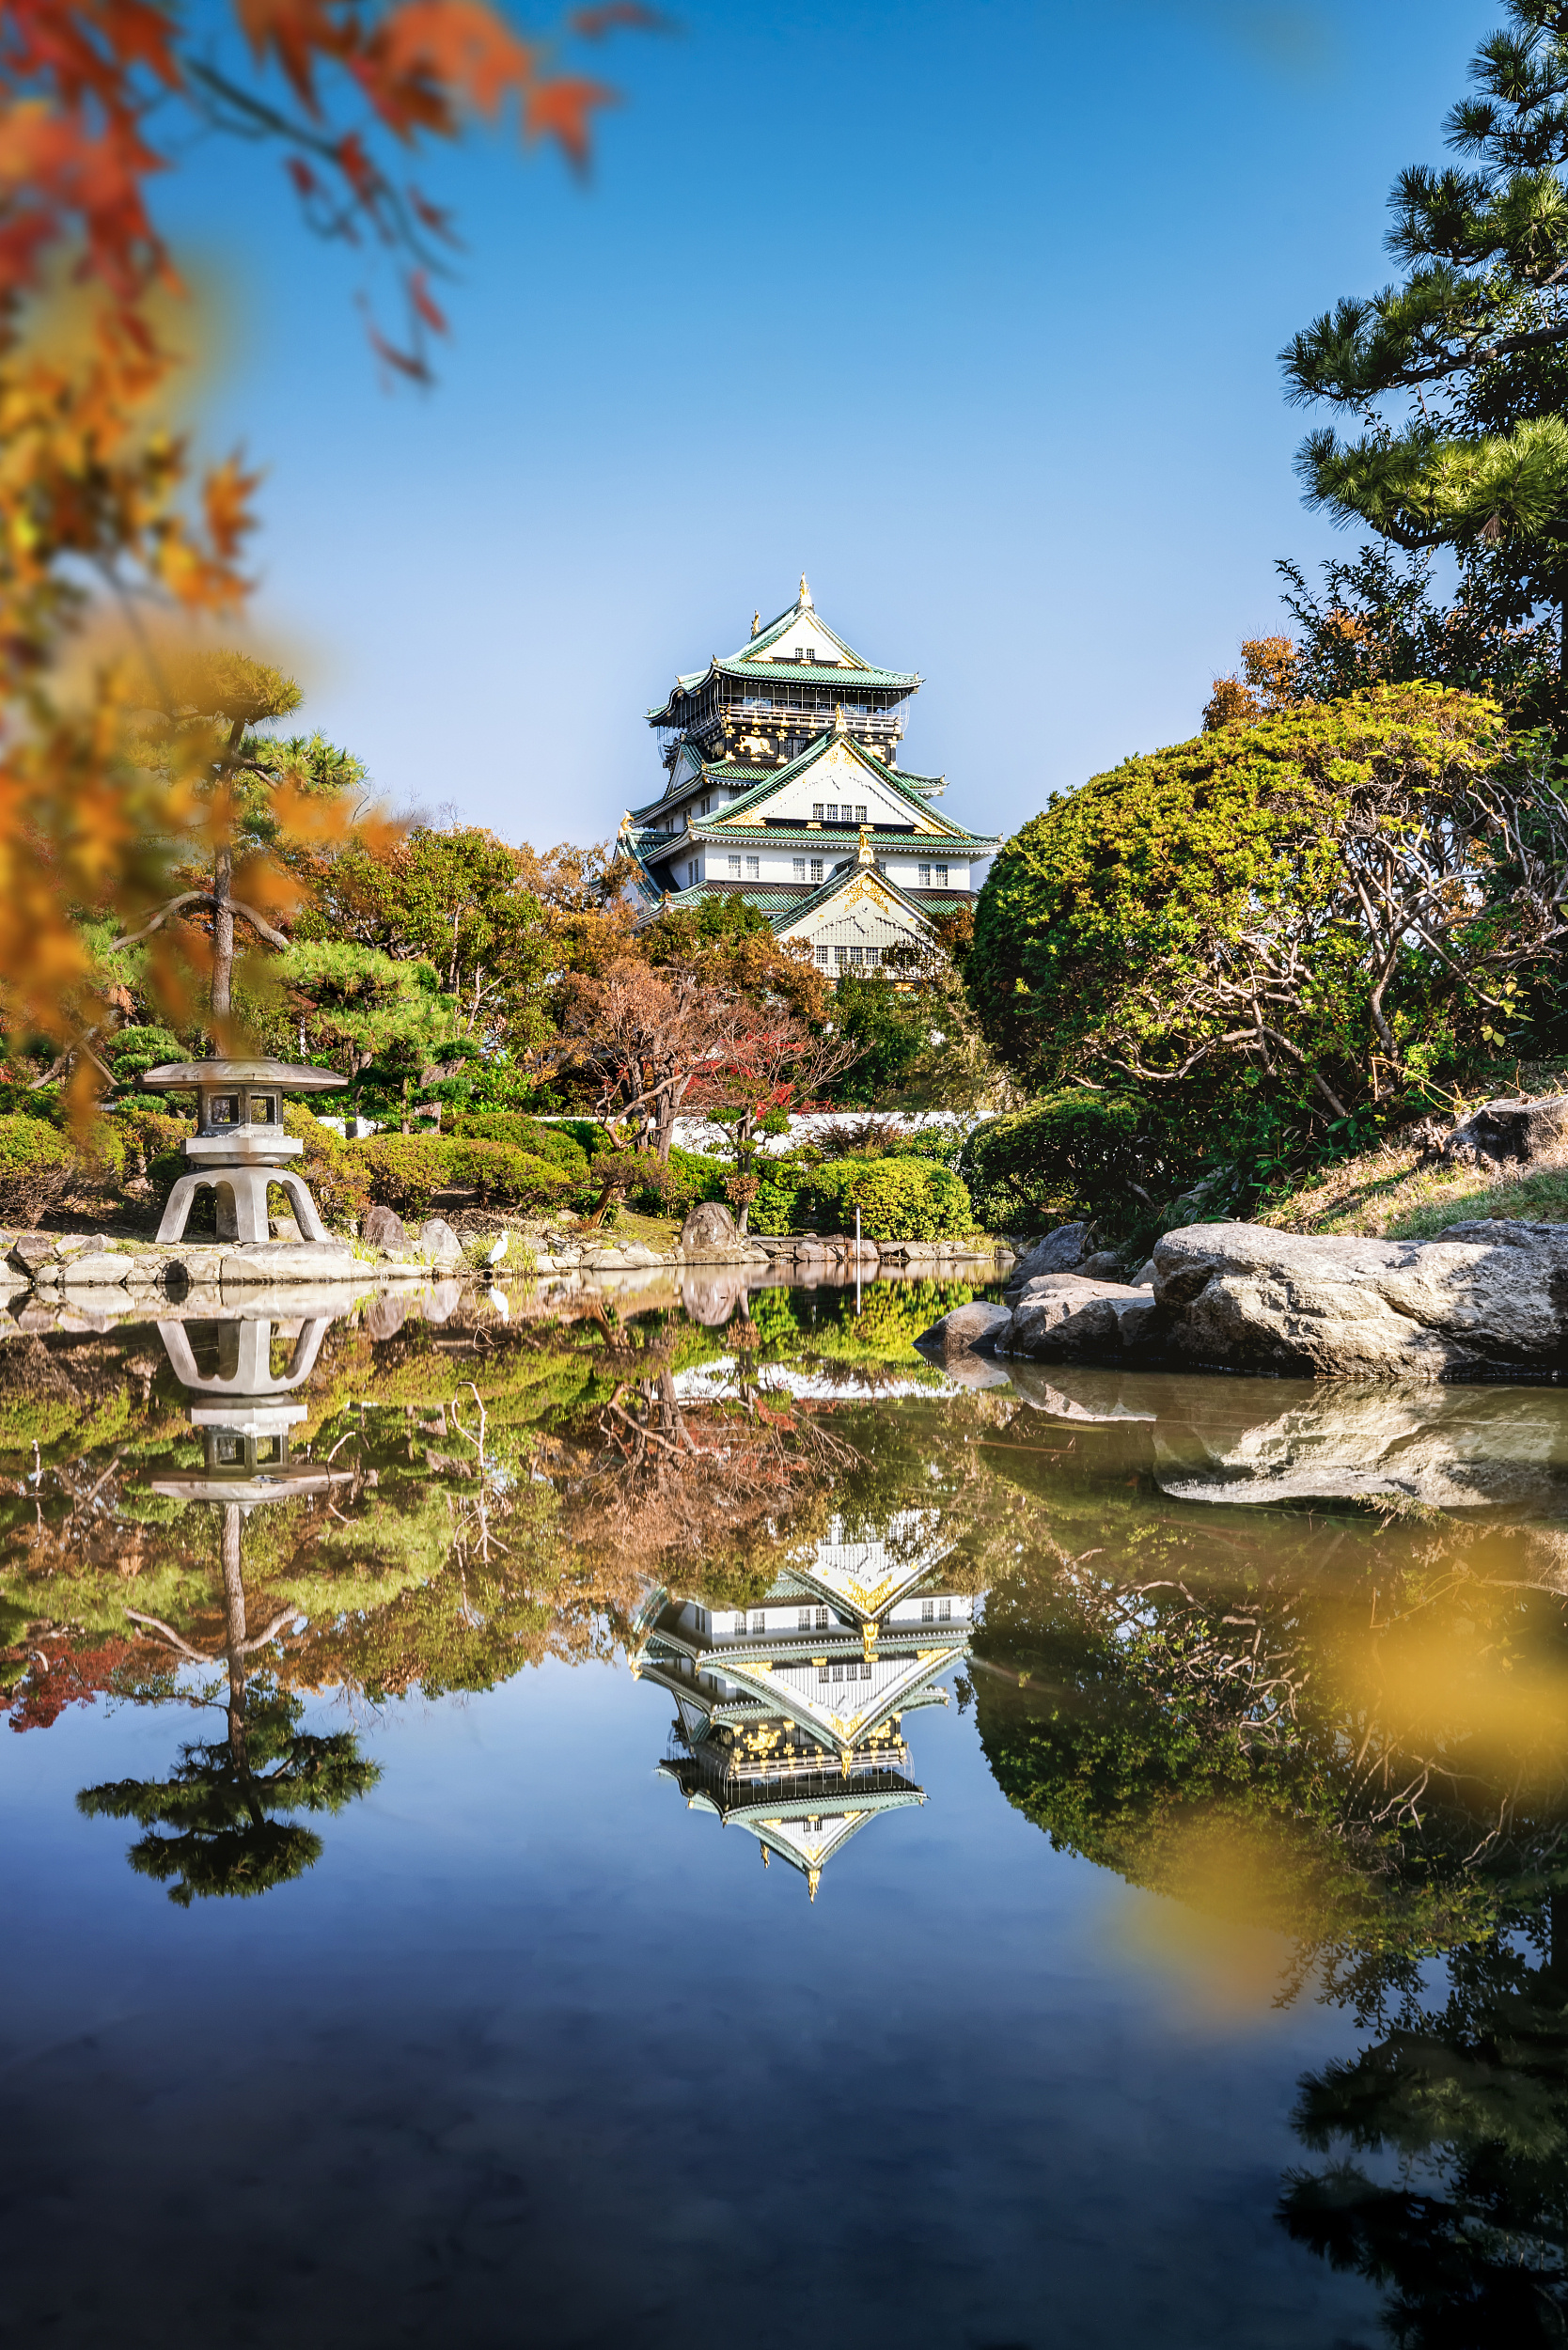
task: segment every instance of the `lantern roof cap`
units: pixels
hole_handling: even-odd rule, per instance
[[[165,1090],[239,1083],[274,1086],[284,1091],[315,1091],[344,1088],[349,1080],[337,1073],[318,1067],[284,1063],[269,1058],[215,1057],[196,1061],[158,1065],[149,1069],[137,1080],[138,1089]]]

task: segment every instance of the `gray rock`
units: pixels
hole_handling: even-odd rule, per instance
[[[274,1240],[293,1243],[301,1242],[303,1236],[296,1218],[291,1214],[271,1216],[269,1223],[270,1235]]]
[[[1011,1327],[997,1344],[997,1353],[1038,1360],[1112,1360],[1151,1355],[1163,1339],[1165,1324],[1150,1291],[1067,1273],[1040,1277],[1027,1283],[1011,1314]]]
[[[448,1264],[458,1261],[463,1257],[463,1244],[453,1229],[444,1218],[432,1217],[426,1220],[420,1228],[417,1246],[421,1257],[431,1263]]]
[[[1152,1287],[1155,1270],[1153,1260],[1151,1256],[1131,1277],[1132,1285],[1138,1287]]]
[[[93,1251],[69,1260],[64,1270],[65,1284],[69,1288],[88,1285],[124,1285],[129,1275],[132,1261],[128,1256],[105,1251]]]
[[[1443,1155],[1452,1161],[1474,1165],[1522,1165],[1560,1155],[1568,1144],[1568,1094],[1536,1100],[1499,1098],[1480,1105],[1453,1129],[1442,1145]]]
[[[721,1202],[706,1201],[694,1206],[684,1217],[678,1244],[679,1252],[682,1257],[699,1259],[712,1256],[713,1251],[733,1251],[743,1244],[729,1209]]]
[[[439,1325],[447,1321],[462,1300],[462,1286],[457,1280],[447,1279],[436,1283],[419,1297],[418,1303],[423,1319],[429,1324]]]
[[[35,1276],[39,1266],[53,1259],[55,1244],[51,1235],[39,1232],[26,1232],[18,1236],[12,1245],[7,1261],[29,1276]]]
[[[369,1207],[365,1215],[361,1229],[361,1237],[368,1244],[385,1250],[403,1250],[409,1246],[409,1235],[401,1218],[389,1207],[377,1203]]]
[[[1028,1281],[1043,1276],[1072,1272],[1082,1263],[1090,1227],[1081,1222],[1061,1226],[1022,1252],[1009,1273],[1005,1290],[1009,1292],[1019,1292]]]
[[[1243,1223],[1195,1226],[1163,1235],[1154,1251],[1154,1296],[1166,1318],[1166,1345],[1170,1360],[1195,1365],[1291,1375],[1435,1380],[1487,1371],[1553,1369],[1568,1358],[1568,1227],[1490,1222],[1455,1228],[1429,1243],[1292,1234]]]
[[[1125,1270],[1121,1251],[1104,1250],[1087,1257],[1074,1269],[1085,1277],[1101,1280],[1120,1282]]]
[[[951,1311],[922,1333],[914,1343],[924,1352],[946,1363],[970,1354],[991,1354],[998,1338],[1011,1327],[1013,1316],[1007,1306],[978,1300]]]

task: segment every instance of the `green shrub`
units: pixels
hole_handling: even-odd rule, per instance
[[[559,1165],[505,1141],[482,1138],[457,1138],[447,1144],[450,1184],[475,1189],[481,1204],[502,1203],[519,1207],[538,1207],[560,1200],[573,1186],[573,1180]]]
[[[372,1198],[366,1171],[354,1154],[359,1146],[350,1144],[332,1128],[324,1125],[300,1102],[285,1101],[286,1133],[305,1143],[304,1158],[294,1163],[327,1224],[340,1229],[363,1216]]]
[[[934,1160],[910,1155],[884,1155],[871,1159],[839,1159],[809,1169],[799,1163],[772,1162],[761,1179],[749,1221],[757,1231],[774,1233],[798,1229],[852,1232],[858,1207],[863,1236],[868,1239],[929,1241],[960,1237],[975,1228],[968,1190],[960,1177]]]
[[[370,1199],[407,1216],[425,1217],[430,1214],[435,1195],[451,1185],[455,1144],[441,1136],[384,1133],[346,1145],[347,1154],[355,1170],[361,1174]]]
[[[587,1180],[588,1160],[582,1144],[559,1126],[547,1124],[515,1111],[464,1111],[451,1119],[446,1131],[450,1138],[478,1140],[507,1144],[552,1165],[573,1183],[580,1183]]]
[[[66,1137],[49,1123],[24,1114],[0,1114],[0,1215],[12,1222],[30,1223],[66,1192],[78,1167],[77,1154]]]
[[[986,1229],[1029,1232],[1077,1214],[1109,1222],[1118,1229],[1140,1224],[1157,1203],[1176,1194],[1197,1170],[1157,1111],[1133,1098],[1070,1087],[1018,1113],[988,1121],[968,1136],[957,1164]]]

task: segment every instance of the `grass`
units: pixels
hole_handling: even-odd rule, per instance
[[[1456,1223],[1492,1218],[1568,1224],[1568,1164],[1538,1165],[1514,1176],[1488,1177],[1472,1167],[1452,1166],[1410,1148],[1384,1147],[1327,1168],[1287,1197],[1259,1207],[1256,1221],[1278,1229],[1306,1233],[1377,1236],[1400,1239],[1431,1239]]]

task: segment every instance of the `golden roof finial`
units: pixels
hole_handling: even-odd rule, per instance
[[[858,829],[857,863],[862,866],[870,866],[874,861],[871,844],[872,825],[863,824]],[[875,1639],[875,1628],[873,1623],[870,1634],[871,1641]]]
[[[798,604],[800,608],[814,609],[813,601],[806,576],[804,572],[801,576]]]
[[[760,633],[760,610],[754,610],[753,620],[751,630],[751,635],[754,639]]]
[[[842,735],[847,732],[847,722],[844,707],[841,702],[836,705],[836,711],[834,731],[836,735]]]
[[[822,1872],[820,1867],[809,1869],[807,1873],[810,1904],[814,1904],[816,1894]]]

